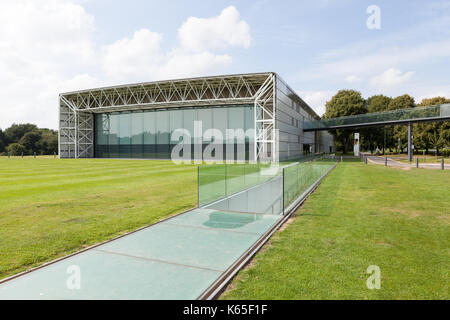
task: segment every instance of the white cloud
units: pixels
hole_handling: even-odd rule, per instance
[[[67,59],[91,59],[94,52],[92,47],[91,36],[94,29],[94,17],[86,13],[82,7],[65,0],[17,0],[15,1],[3,1],[0,5],[0,19],[2,26],[0,30],[0,42],[2,49],[21,57],[24,61],[31,62],[41,58],[50,58],[67,61]]]
[[[404,82],[412,77],[414,73],[413,71],[403,73],[399,70],[394,68],[390,68],[381,74],[375,76],[370,79],[370,83],[372,86],[381,87],[390,87],[398,85]]]
[[[345,81],[351,83],[356,83],[361,81],[361,80],[358,76],[354,75],[348,75],[347,77],[346,75]]]
[[[66,82],[77,76],[78,69],[95,64],[95,48],[91,39],[95,28],[94,23],[94,17],[86,12],[82,7],[65,0],[18,0],[14,1],[1,1],[0,6],[0,85],[2,89],[0,96],[2,103],[0,107],[0,127],[4,128],[14,122],[30,122],[37,123],[41,126],[56,128],[58,124],[57,105],[57,97]]]
[[[216,55],[206,51],[199,53],[178,53],[178,52],[169,54],[165,63],[156,70],[156,77],[159,79],[164,79],[185,77],[192,76],[206,75],[215,71],[220,70],[232,64],[232,57],[228,55]]]
[[[223,49],[233,46],[249,47],[250,43],[249,25],[240,19],[240,15],[235,7],[231,6],[224,9],[219,16],[208,18],[199,18],[191,17],[186,20],[178,30],[179,46],[165,53],[160,46],[164,36],[146,29],[142,29],[135,32],[132,38],[125,38],[103,48],[103,67],[106,74],[119,80],[127,79],[140,80],[158,80],[178,77],[199,76],[223,69],[232,64],[232,57],[227,54],[215,54],[209,51],[213,49]]]
[[[208,18],[203,18],[191,17],[182,25],[178,31],[179,40],[183,47],[193,51],[203,51],[213,49],[224,49],[230,46],[234,46],[247,48],[251,45],[250,27],[245,21],[241,20],[239,11],[233,6],[229,6],[222,11],[219,16]]]
[[[125,38],[117,41],[110,45],[104,47],[103,65],[107,76],[120,77],[132,76],[137,74],[148,73],[162,63],[163,57],[160,51],[160,43],[162,39],[162,35],[146,29],[142,29],[135,32],[131,39]]]
[[[157,80],[166,79],[174,77],[183,77],[206,74],[230,65],[233,59],[228,55],[216,55],[207,51],[199,52],[192,52],[177,48],[168,53],[164,53],[161,48],[162,35],[146,29],[142,29],[135,32],[131,39],[125,38],[103,48],[104,55],[102,60],[104,69],[107,75],[119,80],[130,79],[135,81],[140,80]]]
[[[441,59],[446,59],[450,57],[450,40],[439,41],[406,46],[397,46],[385,47],[382,49],[373,48],[373,44],[365,43],[354,46],[347,50],[335,50],[324,54],[323,58],[325,61],[319,68],[308,73],[307,77],[334,78],[341,78],[346,76],[350,72],[354,75],[360,77],[364,75],[372,76],[381,70],[385,70],[390,67],[399,68],[420,63],[438,61]]]
[[[325,105],[327,101],[329,101],[336,92],[330,91],[297,91],[298,95],[310,106],[311,106],[318,115],[322,116],[325,112]]]
[[[219,16],[208,19],[190,18],[180,27],[179,45],[168,51],[162,50],[163,35],[146,29],[140,29],[130,36],[116,41],[108,45],[100,45],[93,42],[96,29],[94,16],[86,12],[82,5],[86,1],[78,0],[16,0],[14,1],[0,1],[0,85],[2,89],[0,96],[2,103],[0,107],[0,128],[4,128],[14,123],[33,122],[43,127],[58,128],[58,93],[115,84],[209,74],[220,71],[231,65],[232,57],[228,54],[215,54],[212,49],[226,49],[232,46],[248,47],[250,43],[249,28],[246,22],[241,19],[236,8],[232,7],[225,8]],[[208,44],[207,34],[212,31],[217,41]],[[186,46],[180,41],[192,39],[191,46]],[[197,43],[200,47],[192,47]]]
[[[423,92],[421,92],[417,95],[414,97],[416,102],[419,103],[424,99],[427,99],[437,97],[444,97],[448,99],[450,99],[450,88],[446,87],[448,88],[423,88]]]

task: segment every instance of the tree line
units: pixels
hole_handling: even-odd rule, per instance
[[[15,156],[26,155],[32,155],[36,152],[36,155],[52,155],[58,152],[58,132],[55,130],[40,128],[33,124],[14,124],[4,130],[0,129],[0,155],[7,155],[8,153]]]
[[[375,95],[365,99],[362,97],[360,92],[353,90],[341,90],[326,103],[326,111],[323,118],[332,118],[387,111],[450,103],[450,99],[443,97],[436,97],[428,99],[424,99],[418,104],[416,104],[414,98],[406,94],[394,98],[382,95]],[[361,136],[361,149],[373,152],[378,148],[384,152],[386,148],[390,152],[399,152],[408,146],[407,125],[390,125],[392,126],[363,128],[357,129],[339,129],[330,132],[333,134],[337,151],[348,152],[353,149],[353,132],[360,132]],[[415,150],[424,150],[427,154],[430,149],[436,150],[436,155],[444,148],[450,148],[450,121],[444,121],[440,122],[435,122],[413,123],[413,142]]]

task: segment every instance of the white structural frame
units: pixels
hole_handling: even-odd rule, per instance
[[[242,104],[254,104],[255,114],[255,127],[254,160],[277,161],[275,120],[276,74],[272,72],[268,73],[262,73],[230,75],[143,83],[86,90],[64,93],[59,95],[59,158],[94,158],[94,114],[125,111],[152,109],[162,109],[188,107],[217,106],[222,106]]]

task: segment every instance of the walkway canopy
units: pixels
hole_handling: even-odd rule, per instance
[[[349,128],[356,128],[372,126],[380,126],[412,123],[416,122],[441,121],[450,120],[450,104],[443,104],[434,106],[420,107],[405,109],[400,109],[391,111],[365,114],[335,118],[309,121],[305,121],[304,126],[304,131],[314,131],[338,129]]]

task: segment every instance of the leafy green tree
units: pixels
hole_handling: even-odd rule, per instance
[[[37,153],[41,153],[38,146],[39,142],[40,141],[42,137],[40,132],[38,131],[32,131],[25,133],[25,135],[20,139],[19,143],[32,153],[36,152]]]
[[[40,151],[40,154],[45,154],[50,155],[58,152],[58,136],[56,131],[47,129],[40,129],[41,134],[41,138],[38,143],[37,146]]]
[[[31,154],[35,152],[40,155],[51,154],[58,152],[58,132],[50,129],[41,129],[33,124],[14,124],[4,131],[0,130],[0,153],[4,150],[10,150],[6,148],[10,145],[15,144],[11,150],[15,151],[20,150],[20,155],[22,151],[26,154]],[[25,150],[21,149],[23,146]]]
[[[389,106],[391,102],[392,98],[382,95],[376,95],[369,97],[367,100],[367,105],[368,113],[383,112],[389,110]]]
[[[326,111],[323,118],[334,118],[367,113],[367,108],[365,100],[362,98],[361,93],[354,90],[340,90],[337,94],[332,97],[331,100],[326,103]],[[353,141],[352,134],[355,130],[343,129],[339,129],[334,132],[333,131],[336,147],[345,153],[351,146]]]
[[[0,131],[0,152],[3,152],[5,150],[6,146],[6,138],[4,133],[1,128]]]
[[[32,124],[13,124],[13,125],[5,130],[5,132],[6,138],[8,143],[18,143],[23,136],[27,133],[38,129],[36,125]]]
[[[436,155],[438,155],[440,149],[444,147],[450,147],[450,124],[447,120],[443,122],[435,122],[421,123],[416,125],[414,129],[414,143],[417,148],[425,149],[427,153],[429,149],[433,148],[436,149]],[[418,106],[427,106],[438,105],[446,103],[450,103],[450,99],[446,99],[445,97],[433,97],[435,98],[423,99]]]
[[[14,156],[18,156],[22,155],[22,152],[25,155],[29,154],[27,148],[20,144],[16,143],[11,143],[13,144],[9,144],[7,148],[6,148],[9,153]]]
[[[364,144],[364,147],[372,151],[378,147],[379,149],[383,149],[383,155],[385,151],[384,148],[384,130],[386,130],[386,147],[393,144],[393,129],[390,127],[382,128],[384,127],[374,127],[365,129],[362,133],[365,141],[369,142]],[[388,110],[392,98],[382,95],[375,95],[367,98],[367,105],[368,113],[383,112]]]
[[[414,98],[407,94],[394,98],[389,102],[388,110],[394,110],[412,108],[416,106]],[[407,147],[408,135],[408,127],[405,125],[394,125],[393,128],[393,137],[395,142],[395,146],[398,147],[398,142],[400,142],[400,149]],[[399,152],[402,150],[398,150]]]

